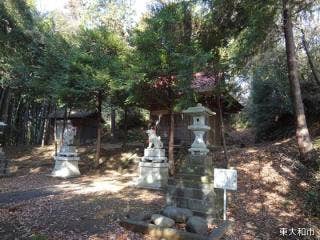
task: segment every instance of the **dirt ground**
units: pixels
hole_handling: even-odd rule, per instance
[[[81,177],[68,180],[53,178],[48,175],[51,171],[53,166],[52,156],[53,152],[53,147],[24,148],[13,148],[8,150],[8,155],[11,160],[12,176],[0,179],[0,239],[124,239],[150,239],[146,236],[127,231],[119,225],[119,220],[129,213],[151,212],[159,210],[165,203],[164,193],[157,191],[138,189],[132,186],[133,180],[137,173],[136,165],[134,158],[141,153],[141,149],[133,147],[130,151],[124,152],[117,148],[102,153],[107,156],[98,171],[91,169],[89,164],[93,157],[93,150],[82,149],[82,160],[80,164]],[[233,226],[224,239],[254,240],[259,239],[319,239],[319,216],[314,216],[304,208],[304,193],[310,188],[309,183],[299,176],[299,166],[296,160],[297,153],[291,140],[241,148],[233,147],[230,151],[230,166],[238,170],[238,191],[229,193],[228,218],[233,221]],[[288,229],[294,228],[297,234],[298,228],[311,228],[315,231],[314,236],[281,236],[280,231],[282,227]]]

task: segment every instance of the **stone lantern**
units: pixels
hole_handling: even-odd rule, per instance
[[[9,161],[6,157],[4,153],[2,148],[4,141],[4,130],[7,125],[3,122],[0,122],[0,176],[5,176],[9,174],[8,169],[8,165]]]
[[[222,198],[221,191],[216,191],[213,186],[214,174],[213,154],[208,154],[209,150],[204,140],[205,133],[210,130],[210,127],[206,125],[206,117],[216,114],[198,103],[197,106],[189,108],[183,111],[183,113],[192,116],[192,123],[187,129],[194,131],[195,138],[189,150],[190,154],[186,155],[184,159],[181,162],[175,176],[169,178],[166,193],[166,204],[176,206],[182,208],[187,208],[193,211],[197,215],[207,218],[208,222],[214,219],[220,219],[222,216],[221,212],[222,206]]]
[[[206,155],[209,151],[206,144],[204,140],[204,134],[211,129],[210,128],[210,127],[206,125],[206,117],[211,116],[209,115],[214,115],[216,114],[209,109],[205,107],[200,103],[198,103],[197,106],[193,107],[189,107],[189,108],[183,111],[183,113],[188,114],[192,116],[193,121],[192,125],[188,125],[188,129],[193,131],[195,136],[194,142],[193,142],[189,151],[192,155]]]

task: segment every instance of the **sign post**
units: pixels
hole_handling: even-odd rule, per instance
[[[227,199],[226,189],[227,190],[237,190],[237,171],[232,169],[221,169],[215,168],[214,171],[214,188],[219,188],[224,190],[224,204],[223,209],[224,207],[223,219],[226,220]]]

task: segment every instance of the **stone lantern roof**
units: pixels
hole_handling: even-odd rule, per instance
[[[183,111],[183,113],[187,114],[196,115],[215,115],[215,112],[214,112],[209,109],[205,107],[200,103],[198,103],[197,106],[193,107],[189,107],[189,108]]]

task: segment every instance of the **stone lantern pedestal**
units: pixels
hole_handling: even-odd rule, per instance
[[[2,148],[4,140],[4,130],[7,125],[3,122],[0,122],[0,177],[4,176],[8,176],[9,174],[9,169],[8,164],[9,166],[9,160],[6,158],[5,153],[4,153]]]

